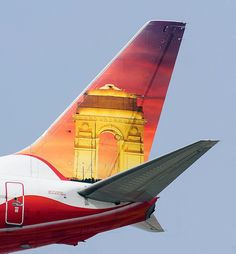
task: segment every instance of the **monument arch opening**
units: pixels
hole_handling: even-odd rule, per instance
[[[97,167],[98,173],[98,179],[102,179],[108,176],[110,176],[118,172],[119,168],[119,142],[117,139],[117,134],[113,133],[114,132],[104,131],[106,132],[102,132],[99,136],[98,149],[98,163]]]

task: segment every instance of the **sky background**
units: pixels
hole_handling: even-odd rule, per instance
[[[129,227],[101,234],[76,247],[53,245],[20,253],[47,253],[114,254],[131,252],[136,254],[149,252],[167,254],[172,253],[213,254],[236,253],[236,241],[235,230],[236,224],[235,185],[236,173],[236,85],[235,61],[236,57],[236,27],[235,16],[236,2],[232,0],[216,1],[205,0],[153,1],[149,0],[141,1],[71,1],[54,0],[50,1],[1,1],[0,5],[0,113],[1,117],[0,136],[0,154],[3,155],[18,151],[33,142],[58,116],[140,28],[147,20],[172,20],[188,22],[174,71],[160,121],[157,134],[151,154],[152,158],[159,156],[201,139],[219,139],[221,142],[203,157],[166,189],[161,193],[155,214],[166,232],[161,234],[148,233]]]

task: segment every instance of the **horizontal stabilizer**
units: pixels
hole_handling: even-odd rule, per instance
[[[148,201],[155,197],[182,173],[198,159],[217,143],[219,141],[200,141],[193,144],[156,159],[140,165],[129,170],[120,173],[98,182],[79,192],[79,194],[87,198],[88,198],[100,201],[116,203],[123,202],[141,202]]]
[[[142,222],[141,222],[131,225],[137,228],[141,229],[145,231],[152,232],[164,232],[163,228],[161,226],[154,215],[152,214],[150,218]]]

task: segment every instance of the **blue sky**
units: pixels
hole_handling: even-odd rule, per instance
[[[19,150],[33,142],[56,118],[138,30],[147,20],[173,20],[187,22],[187,26],[173,75],[151,155],[152,158],[164,154],[201,139],[221,139],[220,143],[210,151],[165,190],[160,195],[156,215],[166,232],[161,234],[151,234],[129,227],[101,234],[76,247],[62,246],[55,245],[27,251],[21,253],[94,253],[98,254],[130,252],[139,254],[144,252],[209,254],[235,253],[236,249],[235,229],[236,225],[236,208],[234,201],[236,170],[236,119],[236,85],[235,61],[236,57],[236,27],[235,16],[236,2],[232,0],[218,1],[204,0],[154,1],[149,0],[143,1],[63,1],[27,1],[0,1],[0,31],[1,35],[0,46],[0,111],[1,116],[0,139],[0,155],[8,154]]]

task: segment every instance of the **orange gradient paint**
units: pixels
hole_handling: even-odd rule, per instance
[[[136,36],[102,73],[89,85],[85,93],[79,96],[76,100],[58,120],[31,146],[20,152],[39,156],[45,159],[67,177],[82,179],[90,176],[97,179],[105,178],[113,174],[146,161],[148,158],[158,123],[179,48],[183,35],[185,24],[174,22],[163,22],[151,21],[144,26]],[[85,166],[88,173],[84,176]],[[118,105],[122,105],[120,111]]]

